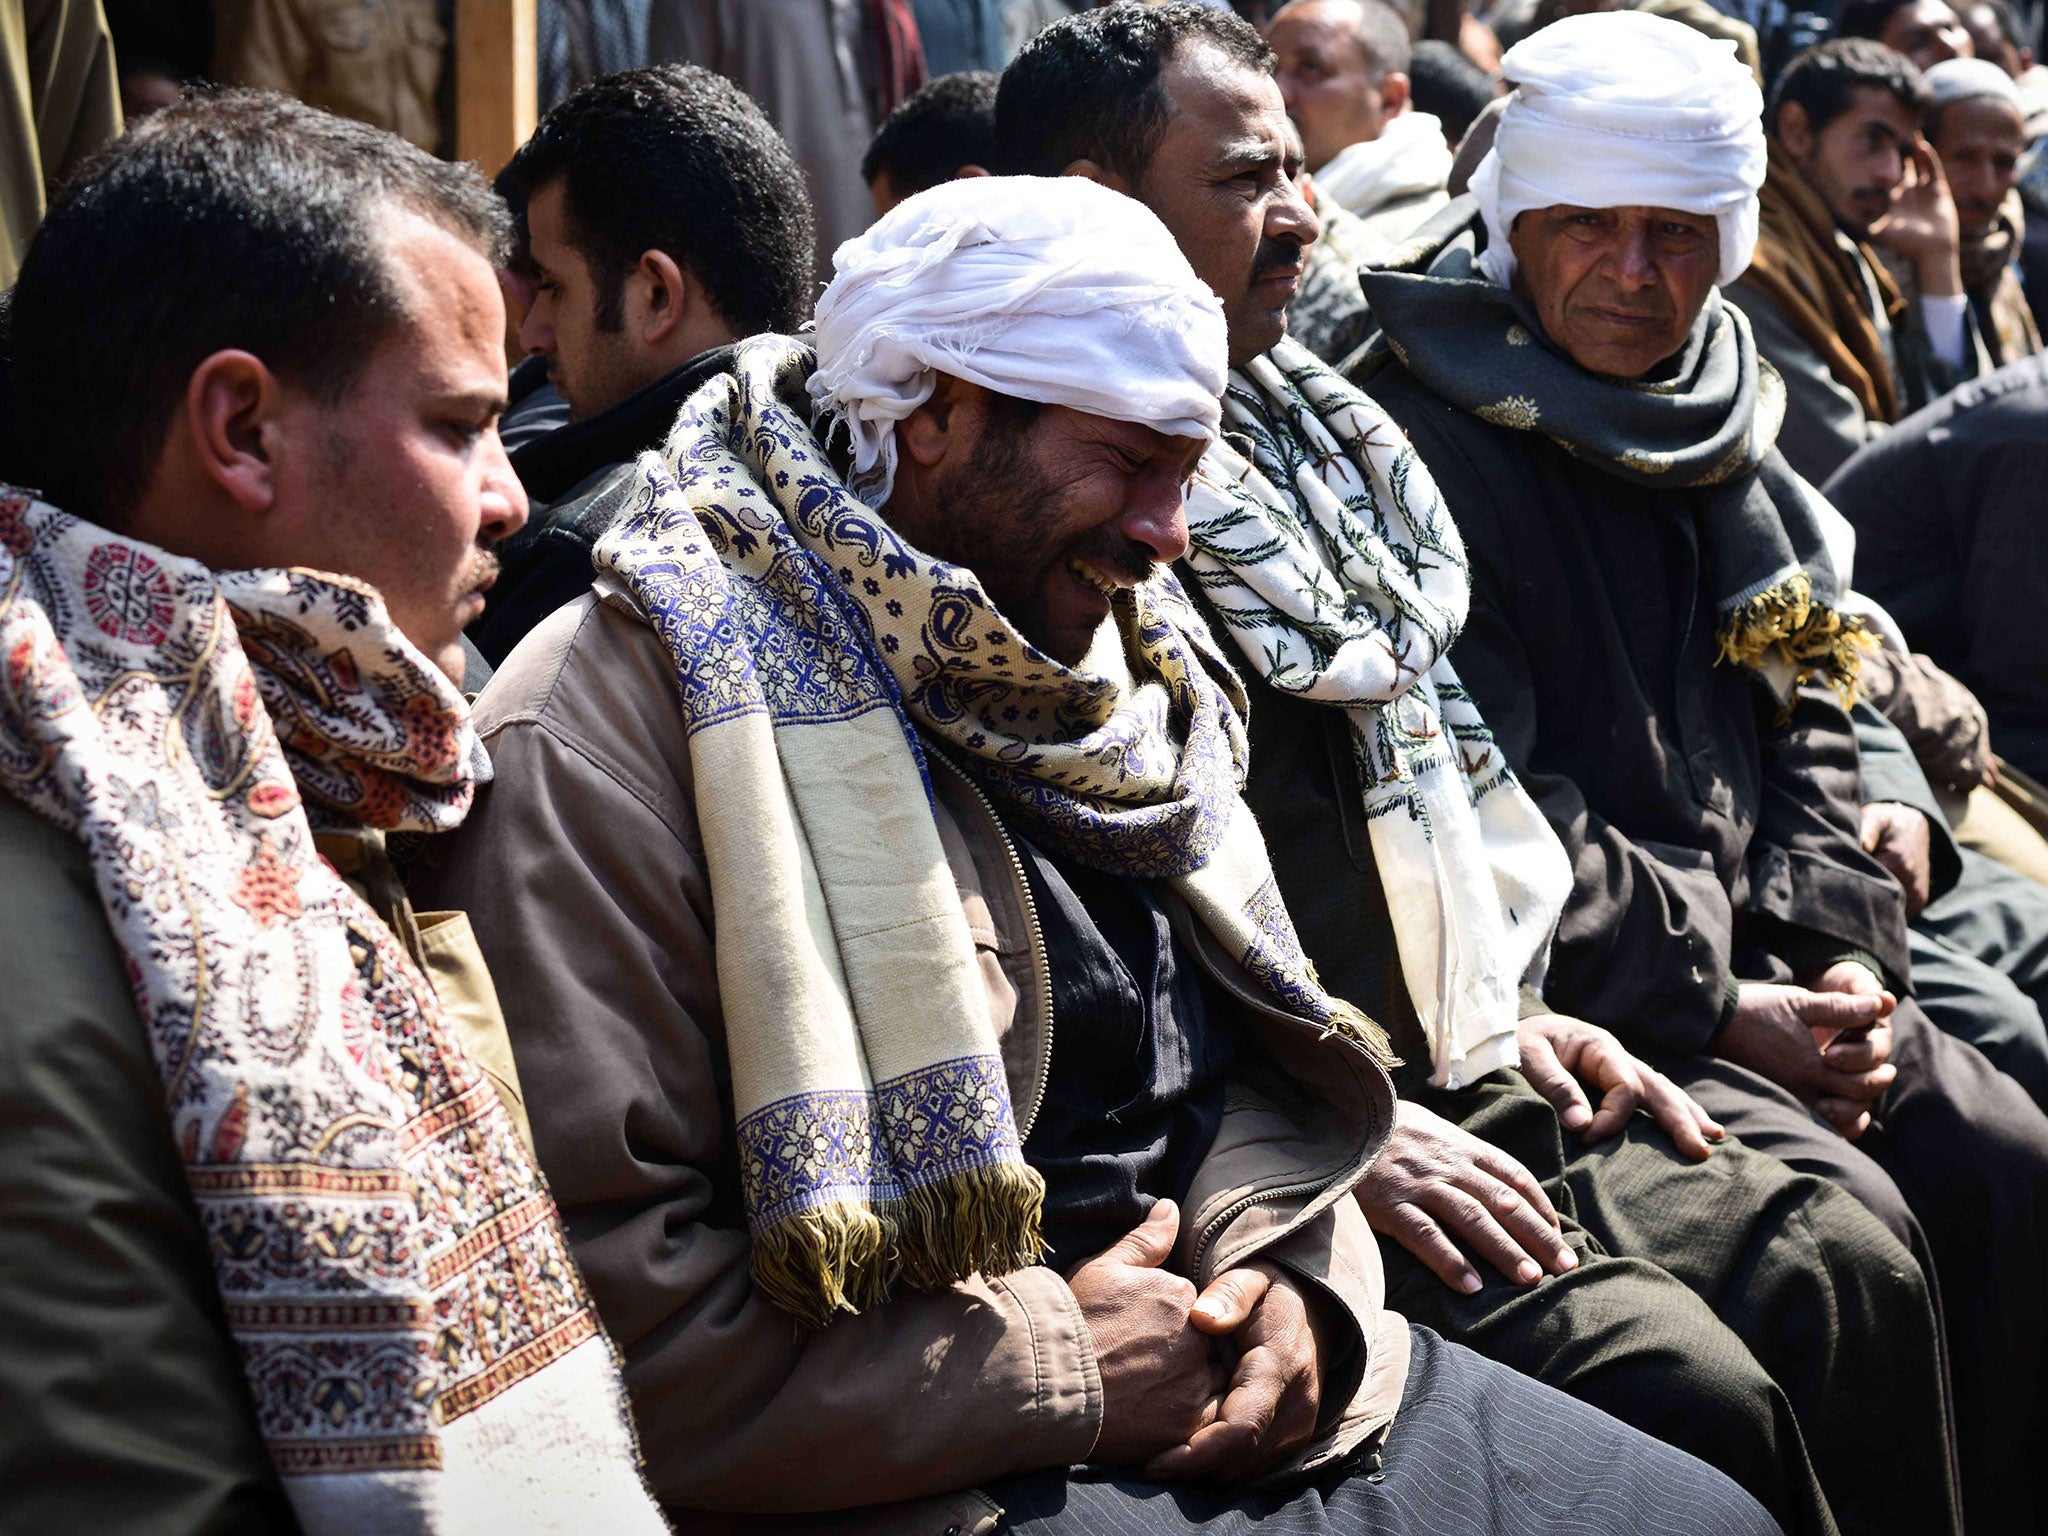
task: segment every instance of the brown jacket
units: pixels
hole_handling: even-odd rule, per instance
[[[225,28],[216,68],[224,81],[290,94],[323,109],[393,131],[431,152],[439,149],[442,134],[436,99],[447,50],[448,34],[436,16],[435,0],[254,0],[239,27]]]
[[[415,894],[468,910],[505,1002],[539,1154],[609,1332],[624,1354],[652,1484],[672,1508],[762,1513],[871,1508],[831,1520],[684,1517],[683,1529],[970,1531],[992,1528],[1000,1511],[972,1486],[1007,1474],[1086,1460],[1101,1428],[1101,1386],[1090,1332],[1064,1279],[1041,1266],[931,1294],[908,1292],[805,1340],[753,1291],[732,1146],[709,893],[698,835],[690,757],[661,641],[636,617],[585,598],[549,618],[505,662],[477,706],[497,776],[462,831],[428,854]],[[1311,1465],[1347,1452],[1391,1420],[1406,1376],[1407,1325],[1386,1310],[1378,1247],[1348,1193],[1386,1139],[1394,1106],[1389,1080],[1362,1052],[1260,1002],[1242,972],[1190,921],[1181,936],[1233,994],[1287,1075],[1276,1081],[1233,1080],[1216,1142],[1189,1192],[1175,1268],[1200,1280],[1255,1253],[1266,1253],[1336,1300],[1358,1330],[1330,1391]],[[980,794],[934,755],[940,831],[976,943],[1016,1105],[1034,1106],[1042,1089],[1053,1029],[1044,953],[1014,851]]]

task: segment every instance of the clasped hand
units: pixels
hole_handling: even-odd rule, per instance
[[[1159,1201],[1145,1221],[1108,1250],[1076,1268],[1069,1283],[1091,1332],[1103,1388],[1103,1420],[1091,1461],[1106,1464],[1142,1464],[1147,1477],[1238,1482],[1281,1466],[1313,1438],[1320,1408],[1320,1348],[1310,1302],[1292,1280],[1273,1264],[1256,1263],[1225,1272],[1203,1289],[1163,1268],[1178,1233],[1179,1211],[1172,1201]]]
[[[1845,1138],[1856,1141],[1870,1125],[1870,1107],[1894,1081],[1898,1069],[1888,1061],[1893,1038],[1889,1020],[1897,999],[1860,962],[1844,961],[1831,966],[1808,986],[1741,982],[1736,1009],[1714,1044],[1716,1054],[1754,1070],[1795,1094]]]

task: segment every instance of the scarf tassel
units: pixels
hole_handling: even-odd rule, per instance
[[[793,1215],[753,1238],[750,1267],[754,1282],[768,1300],[811,1333],[825,1328],[837,1313],[862,1313],[885,1302],[899,1279],[918,1291],[937,1292],[976,1273],[1003,1275],[1036,1263],[1044,1251],[1041,1222],[1045,1189],[1041,1175],[1021,1162],[960,1169],[877,1209],[841,1200]]]
[[[1330,1028],[1360,1045],[1375,1062],[1390,1071],[1401,1065],[1401,1059],[1393,1050],[1390,1038],[1384,1027],[1354,1005],[1341,999],[1332,997],[1334,1006]]]
[[[1718,638],[1719,661],[1760,670],[1774,649],[1794,665],[1800,683],[1821,674],[1838,695],[1845,709],[1854,703],[1862,653],[1876,643],[1861,618],[1813,601],[1810,578],[1802,571],[1732,609],[1721,617]]]

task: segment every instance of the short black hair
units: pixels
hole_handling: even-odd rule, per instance
[[[1408,72],[1413,109],[1434,115],[1442,122],[1447,139],[1455,143],[1499,93],[1492,78],[1458,48],[1443,40],[1427,39],[1415,44]]]
[[[1066,17],[1043,28],[1003,72],[996,105],[996,166],[1000,174],[1057,175],[1077,159],[1089,159],[1134,182],[1143,174],[1165,129],[1171,110],[1162,81],[1163,66],[1185,45],[1211,45],[1247,69],[1270,73],[1275,56],[1253,28],[1233,13],[1181,0],[1161,5],[1118,4]]]
[[[1910,60],[1868,37],[1835,38],[1805,50],[1790,61],[1772,89],[1765,123],[1775,136],[1782,106],[1791,101],[1801,105],[1815,133],[1823,130],[1851,106],[1857,88],[1880,87],[1923,120],[1933,105],[1932,93],[1919,69]]]
[[[667,64],[605,76],[574,92],[548,113],[499,178],[508,202],[523,208],[534,194],[561,178],[569,237],[590,267],[597,292],[597,324],[610,331],[622,326],[624,280],[648,249],[663,251],[703,285],[717,311],[736,332],[795,331],[809,315],[816,229],[803,171],[760,108],[738,86],[710,71],[687,64]]]
[[[378,343],[405,322],[404,300],[387,267],[377,214],[392,207],[425,216],[497,263],[506,237],[503,206],[472,167],[441,161],[393,134],[267,92],[229,90],[196,95],[147,118],[92,159],[57,193],[25,256],[15,291],[11,330],[19,449],[42,491],[67,509],[117,528],[144,492],[194,368],[211,353],[230,348],[249,350],[276,375],[331,402],[344,398]]]
[[[935,78],[899,105],[886,119],[869,144],[860,167],[863,180],[871,185],[886,170],[893,190],[903,198],[954,178],[964,165],[988,167],[994,155],[995,105],[999,74],[986,70],[958,72]]]

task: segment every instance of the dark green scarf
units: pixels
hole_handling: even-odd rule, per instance
[[[1452,203],[1384,266],[1360,275],[1379,332],[1345,364],[1352,381],[1362,386],[1396,360],[1439,396],[1498,428],[1540,433],[1573,455],[1637,486],[1704,491],[1696,518],[1714,591],[1721,659],[1757,669],[1788,699],[1793,682],[1820,673],[1847,698],[1851,693],[1862,644],[1860,622],[1836,611],[1838,588],[1808,487],[1773,449],[1786,407],[1782,380],[1761,364],[1746,316],[1712,292],[1681,351],[1643,381],[1591,374],[1550,341],[1528,302],[1480,274],[1475,258],[1485,235],[1470,197]]]

